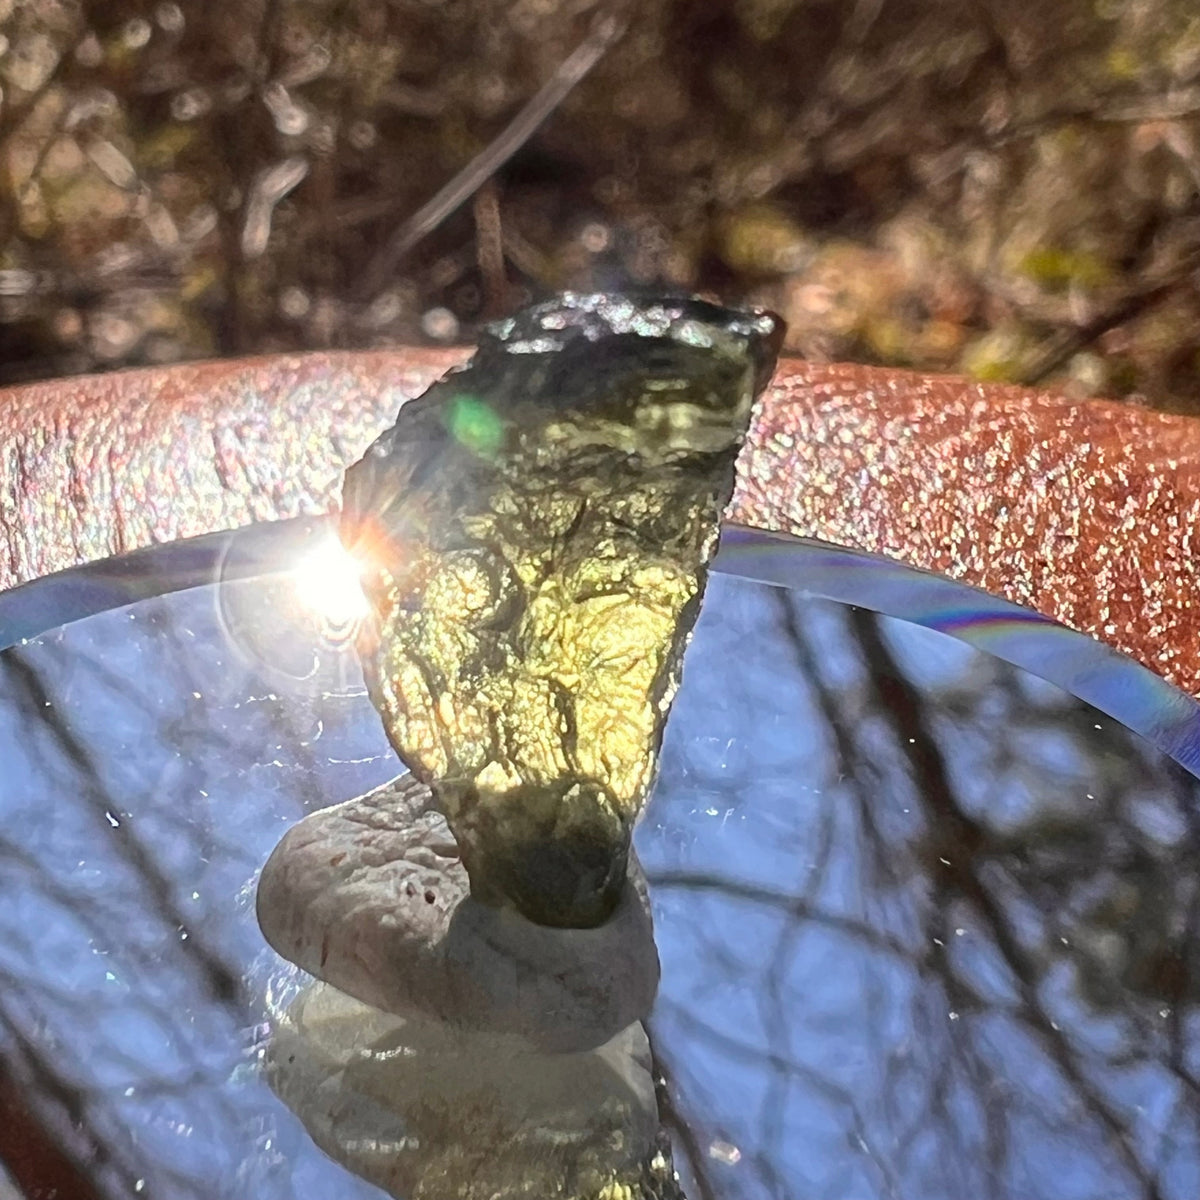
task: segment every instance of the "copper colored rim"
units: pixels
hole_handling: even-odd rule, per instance
[[[1077,403],[1052,394],[896,370],[784,360],[760,406],[740,466],[730,518],[745,524],[852,546],[956,577],[1102,638],[1192,693],[1200,692],[1200,618],[1190,600],[1198,582],[1193,529],[1200,520],[1200,421],[1104,402]],[[0,588],[143,546],[256,522],[324,512],[336,506],[340,473],[392,419],[400,403],[464,356],[464,351],[412,350],[285,356],[149,369],[43,383],[0,392]]]

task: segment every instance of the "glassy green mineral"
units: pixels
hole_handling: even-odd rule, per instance
[[[430,785],[458,841],[474,893],[484,900],[509,901],[533,921],[556,926],[594,927],[611,913],[623,888],[632,825],[647,795],[687,636],[692,628],[754,399],[771,375],[783,329],[770,313],[729,311],[693,299],[636,303],[622,296],[569,294],[490,328],[472,360],[402,407],[398,420],[345,475],[341,535],[361,561],[373,615],[359,642],[368,688],[396,751],[417,777]]]

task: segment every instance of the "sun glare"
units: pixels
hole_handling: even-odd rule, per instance
[[[318,619],[327,631],[345,633],[352,631],[368,614],[368,604],[360,583],[360,565],[332,533],[304,557],[292,572],[294,593],[298,602]]]

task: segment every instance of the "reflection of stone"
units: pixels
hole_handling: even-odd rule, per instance
[[[289,830],[262,871],[257,901],[260,926],[273,948],[298,966],[375,1007],[404,1015],[425,1014],[464,1029],[520,1035],[543,1050],[581,1050],[596,1047],[650,1011],[658,981],[658,963],[644,882],[635,864],[615,915],[598,929],[564,930],[533,924],[511,908],[483,905],[468,895],[468,881],[444,818],[433,808],[429,789],[407,776],[360,798],[310,815]]]
[[[691,300],[637,304],[620,297],[567,295],[485,331],[474,359],[401,408],[398,420],[346,474],[342,537],[366,565],[365,582],[375,617],[361,644],[368,686],[395,748],[417,777],[431,785],[461,848],[476,897],[507,900],[541,924],[587,928],[606,920],[622,895],[631,828],[652,780],[657,750],[723,510],[732,491],[734,462],[756,393],[769,378],[782,330],[768,314],[733,312]]]
[[[541,1054],[508,1037],[451,1030],[441,1023],[385,1014],[319,983],[303,993],[277,1023],[267,1055],[268,1078],[276,1092],[301,1119],[316,1143],[334,1159],[403,1200],[504,1200],[529,1197],[647,1197],[671,1185],[667,1156],[656,1152],[658,1121],[648,1042],[640,1023],[632,1024],[596,1050],[572,1054]]]

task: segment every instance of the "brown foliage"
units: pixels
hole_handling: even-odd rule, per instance
[[[469,339],[474,323],[530,297],[569,287],[670,287],[771,303],[792,321],[792,349],[813,356],[966,371],[984,378],[1055,382],[1079,394],[1130,395],[1164,407],[1200,408],[1198,257],[1200,253],[1200,20],[1187,0],[1096,1],[952,0],[660,0],[629,7],[625,32],[522,146],[495,168],[479,202],[438,213],[429,230],[382,271],[384,249],[413,214],[495,140],[594,27],[601,7],[585,0],[0,0],[0,328],[3,380],[241,352]]]

